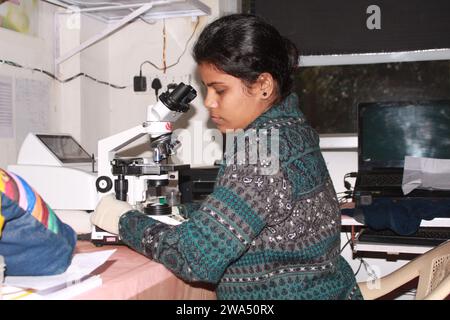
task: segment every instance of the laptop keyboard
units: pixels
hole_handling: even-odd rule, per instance
[[[403,177],[402,174],[363,174],[360,178],[359,185],[362,186],[401,186]]]
[[[446,241],[446,240],[450,239],[450,228],[440,227],[421,227],[417,232],[411,235],[399,235],[394,232],[390,230],[381,230],[379,231],[368,228],[364,229],[359,236],[358,240],[362,242],[388,243],[395,244],[399,244],[431,246],[435,246]]]

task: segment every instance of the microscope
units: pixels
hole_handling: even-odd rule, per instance
[[[172,208],[160,196],[161,188],[168,185],[170,180],[177,180],[179,171],[189,169],[189,165],[168,164],[169,157],[174,154],[180,145],[179,141],[172,138],[172,123],[176,122],[179,118],[189,110],[189,104],[197,95],[196,91],[189,85],[180,82],[172,91],[163,92],[155,105],[148,106],[146,121],[142,124],[101,140],[98,143],[98,177],[96,181],[96,190],[103,196],[114,191],[116,199],[126,201],[136,209],[155,217],[162,217],[172,214]],[[118,151],[144,135],[149,135],[152,158],[120,158],[115,155]],[[120,243],[119,237],[111,234],[93,225],[91,236],[92,241],[95,245]],[[153,198],[149,195],[153,191]]]

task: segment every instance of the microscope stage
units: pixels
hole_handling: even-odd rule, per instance
[[[190,168],[190,165],[186,164],[181,165],[173,164],[167,164],[145,163],[143,158],[134,158],[130,159],[114,159],[112,162],[112,171],[113,175],[117,175],[121,174],[126,175],[133,175],[137,176],[142,175],[161,175],[173,171],[185,170]]]

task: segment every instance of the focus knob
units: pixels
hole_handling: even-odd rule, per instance
[[[97,178],[96,183],[96,187],[97,191],[101,193],[105,193],[111,190],[113,186],[113,183],[110,177],[106,176],[101,176]]]

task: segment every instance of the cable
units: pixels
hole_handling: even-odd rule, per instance
[[[197,18],[197,22],[192,33],[186,42],[182,52],[178,58],[175,62],[167,66],[166,59],[166,38],[165,21],[164,19],[163,34],[163,67],[158,66],[152,62],[147,60],[142,63],[140,67],[140,74],[142,74],[142,67],[146,62],[152,66],[156,69],[164,72],[168,69],[178,64],[185,53],[188,45],[195,34],[196,31],[200,22],[200,18]],[[65,82],[70,81],[82,75],[100,83],[109,85],[114,88],[121,89],[127,88],[127,86],[119,86],[113,85],[103,81],[100,81],[87,75],[88,74],[80,73],[77,75],[66,80],[59,80],[53,75],[49,73],[45,72],[47,75],[60,82]],[[75,3],[79,5],[93,6],[106,4],[107,5],[115,5],[117,6],[125,4],[118,2],[110,3],[112,2],[88,2],[72,0]],[[154,23],[147,21],[143,17],[139,16],[138,18],[148,24],[153,25]],[[130,11],[134,11],[133,9],[129,8]]]
[[[344,185],[347,190],[351,191],[352,187],[350,183],[351,182],[346,181],[346,179],[350,177],[352,178],[356,178],[357,176],[357,172],[349,172],[351,173],[346,173],[344,176]]]
[[[336,194],[338,198],[338,202],[341,204],[346,203],[350,200],[348,199],[352,199],[353,195],[353,191],[343,191],[345,192],[340,192],[336,193]]]
[[[345,247],[350,244],[350,247],[353,252],[353,244],[352,239],[348,236],[348,232],[344,232],[346,236],[347,240],[347,241],[343,247],[341,248],[340,253],[342,253]]]
[[[374,280],[378,279],[378,278],[375,272],[366,261],[364,261],[361,257],[361,260],[363,263],[367,273],[369,277],[370,277]]]
[[[341,247],[340,253],[342,253],[345,248],[351,241],[349,238],[348,240],[342,248]]]
[[[359,272],[363,263],[363,259],[362,258],[358,258],[360,259],[360,264],[357,270],[354,275],[356,276]]]
[[[118,89],[123,89],[127,88],[127,86],[123,86],[115,85],[105,81],[99,80],[85,73],[81,72],[69,78],[62,80],[58,78],[53,74],[45,70],[38,68],[33,68],[24,66],[12,61],[0,59],[0,63],[2,63],[13,67],[22,68],[27,70],[40,72],[57,81],[61,83],[66,83],[71,81],[81,76],[83,76],[96,82],[102,84],[110,86],[113,88]]]
[[[165,65],[162,67],[157,66],[157,65],[152,62],[147,60],[142,63],[140,67],[140,71],[142,71],[142,66],[146,63],[150,64],[152,66],[156,69],[162,71],[164,71],[178,64],[185,53],[187,49],[187,47],[189,43],[195,34],[196,31],[200,22],[200,19],[197,19],[197,22],[191,35],[186,42],[184,48],[182,52],[178,58],[175,62],[167,66]],[[164,51],[163,54],[165,54]]]
[[[345,196],[342,196],[339,200],[340,203],[347,203],[349,199],[352,199],[354,190],[353,189],[351,183],[346,180],[348,177],[353,178],[357,177],[357,172],[349,172],[351,173],[346,173],[344,176],[344,185],[347,191],[341,192],[337,194],[340,194],[345,193]]]
[[[22,68],[27,70],[36,71],[40,72],[61,83],[66,83],[75,79],[81,76],[88,78],[98,83],[110,86],[116,89],[124,89],[130,86],[123,86],[115,85],[105,81],[99,80],[85,73],[81,72],[69,78],[62,80],[58,78],[53,74],[47,71],[42,69],[26,67],[14,62],[8,60],[4,60],[0,59],[0,63],[6,64],[15,67]],[[140,73],[142,73],[142,67],[146,62],[158,70],[166,72],[166,70],[178,64],[185,53],[188,45],[195,34],[196,31],[201,20],[197,18],[197,22],[192,33],[186,42],[184,48],[182,52],[178,58],[174,63],[167,66],[165,55],[166,48],[165,19],[164,22],[163,35],[164,39],[163,50],[163,67],[158,66],[152,62],[147,60],[142,63],[140,67]],[[89,6],[102,4],[115,5],[124,5],[118,2],[114,3],[104,2],[99,2],[91,3],[80,1],[73,0],[73,2],[80,5],[84,5]],[[144,18],[140,17],[138,18],[149,24],[154,24],[147,21]],[[128,9],[132,11],[132,9]]]
[[[162,71],[166,74],[166,70],[178,64],[185,53],[188,45],[197,30],[197,28],[200,23],[200,19],[197,19],[197,23],[195,25],[194,30],[184,46],[183,51],[176,61],[172,64],[168,66],[166,60],[166,21],[164,18],[163,23],[163,66],[159,67],[151,61],[145,61],[141,65],[141,72],[142,70],[142,65],[146,62],[148,63],[156,69]],[[73,0],[73,2],[79,4],[79,5],[94,6],[102,4],[113,5],[119,6],[125,4],[118,2],[113,3],[107,2],[91,2],[91,3],[83,1],[79,1]],[[138,18],[148,24],[153,25],[154,23],[147,21],[143,17],[139,16]],[[134,11],[133,9],[129,8],[130,11]]]
[[[166,42],[167,44],[166,37],[166,26],[165,19],[163,19],[163,73],[165,74],[167,69],[166,56]]]

